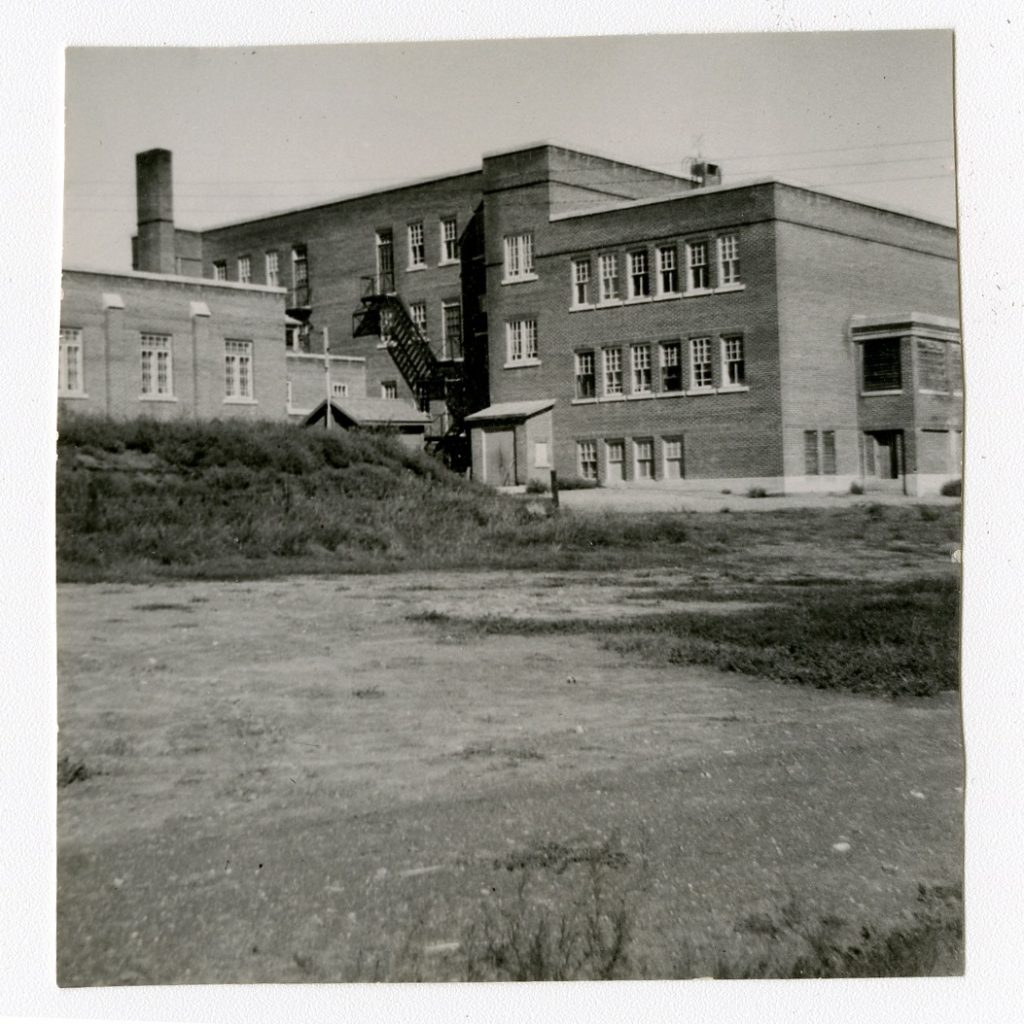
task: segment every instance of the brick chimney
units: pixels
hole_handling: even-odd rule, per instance
[[[172,153],[163,149],[153,149],[136,155],[137,223],[137,235],[134,264],[136,270],[164,274],[175,274],[175,232],[173,216],[172,175]]]
[[[699,180],[697,187],[708,187],[720,185],[722,182],[721,170],[720,165],[707,162],[703,160],[692,160],[690,174]]]

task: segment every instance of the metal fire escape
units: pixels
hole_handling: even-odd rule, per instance
[[[406,305],[395,290],[392,275],[381,274],[363,278],[363,291],[360,308],[353,313],[353,337],[376,336],[384,341],[398,370],[415,397],[417,408],[428,413],[431,401],[444,401],[448,412],[447,437],[463,434],[465,417],[468,413],[465,376],[462,360],[438,358],[413,320]]]

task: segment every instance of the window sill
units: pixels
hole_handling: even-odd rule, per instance
[[[406,267],[406,272],[414,272],[423,271],[429,268],[426,263],[421,264],[411,265]]]
[[[684,397],[687,393],[681,390],[680,390],[671,390],[667,391],[660,391],[653,396],[659,399]]]
[[[717,287],[714,291],[717,294],[722,293],[735,292],[745,290],[746,286],[744,283],[731,283]]]
[[[139,396],[139,401],[146,402],[164,402],[175,403],[180,400],[175,396],[170,394],[164,395],[143,394]]]
[[[440,267],[451,266],[457,266],[461,263],[459,259],[440,259],[437,265]]]
[[[903,388],[900,389],[870,391],[861,391],[859,396],[867,398],[869,397],[890,396],[903,395]]]
[[[586,398],[575,398],[570,401],[570,405],[586,405],[597,404],[599,400],[595,397],[590,397]]]
[[[603,402],[623,402],[627,400],[627,396],[624,394],[609,394],[601,397],[598,401]]]
[[[87,393],[78,391],[72,392],[63,391],[58,393],[58,399],[88,399],[89,395]]]
[[[623,306],[623,300],[619,299],[600,300],[597,304],[596,303],[594,308],[599,309],[618,307]]]
[[[920,388],[917,393],[921,394],[948,397],[954,392],[947,390],[930,389]]]
[[[746,385],[726,385],[720,387],[717,389],[718,393],[740,393],[749,392],[750,388]]]
[[[587,305],[576,305],[570,306],[569,312],[577,312],[592,311],[596,308],[592,303]]]
[[[713,395],[717,393],[716,389],[712,387],[707,388],[691,389],[683,393],[689,397],[693,397],[705,395]]]
[[[630,401],[649,399],[655,396],[653,391],[644,391],[642,392],[631,392],[625,397]]]
[[[653,298],[653,301],[665,301],[683,298],[683,293],[679,292],[664,292],[656,294]]]
[[[541,359],[523,359],[525,360],[510,361],[504,362],[504,369],[516,369],[524,367],[535,367],[541,365]]]
[[[253,398],[226,396],[223,400],[223,404],[240,405],[257,405],[258,401]]]
[[[652,296],[646,295],[648,296],[642,296],[632,297],[624,300],[623,305],[634,305],[650,303],[652,300]]]
[[[682,295],[686,298],[693,297],[705,296],[714,294],[716,290],[709,288],[703,289],[694,289],[685,291]]]
[[[508,277],[503,278],[501,282],[502,285],[512,285],[521,283],[525,283],[538,280],[539,278],[535,272],[530,274],[525,274],[510,278]]]

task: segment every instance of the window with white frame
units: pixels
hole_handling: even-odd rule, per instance
[[[710,286],[708,259],[708,247],[706,241],[696,241],[686,245],[688,274],[687,291],[706,291]]]
[[[141,395],[149,397],[171,397],[173,393],[172,354],[170,337],[166,335],[144,333],[140,335],[141,371]]]
[[[623,395],[622,350],[617,348],[603,349],[603,369],[604,395]]]
[[[398,396],[398,385],[396,381],[381,381],[381,398],[388,400],[397,400]]]
[[[535,319],[517,319],[506,322],[507,364],[511,365],[538,362],[538,348],[537,323]]]
[[[734,234],[719,236],[717,243],[718,247],[718,287],[740,284],[740,263],[738,247],[738,236]]]
[[[225,340],[225,400],[253,400],[253,368],[252,364],[253,346],[251,341],[243,340]]]
[[[681,438],[664,438],[663,446],[664,474],[667,479],[682,479],[684,475],[683,456],[683,442]]]
[[[241,283],[251,283],[252,275],[251,258],[247,255],[238,258],[237,267],[238,281]]]
[[[648,269],[648,256],[646,251],[636,251],[628,254],[629,270],[629,298],[636,299],[650,297],[650,285]]]
[[[658,295],[675,295],[679,293],[679,284],[676,246],[660,246],[657,251],[658,265]]]
[[[504,281],[510,281],[528,279],[534,277],[534,262],[533,239],[532,233],[527,232],[504,237]]]
[[[291,258],[292,266],[292,301],[295,306],[305,306],[309,304],[310,298],[308,257],[305,245],[296,245],[292,250]]]
[[[461,301],[457,299],[442,301],[442,358],[449,359],[463,359],[462,319]]]
[[[607,476],[610,481],[621,481],[625,479],[625,442],[621,440],[608,440],[606,445]]]
[[[632,394],[650,394],[652,390],[651,357],[650,346],[645,344],[631,346],[632,382]]]
[[[661,392],[681,392],[683,388],[683,383],[681,343],[677,341],[661,342],[660,348],[661,362]]]
[[[588,440],[577,442],[577,458],[580,477],[586,480],[598,480],[598,453],[596,441]]]
[[[596,397],[595,355],[593,351],[582,351],[575,354],[576,367],[576,397],[580,399],[587,399]]]
[[[409,308],[411,320],[421,335],[424,339],[428,339],[427,326],[427,305],[425,301],[418,301],[410,304]]]
[[[214,261],[213,265],[214,279],[218,281],[227,281],[227,265],[226,261]]]
[[[454,217],[440,219],[440,263],[452,263],[457,261],[459,257],[458,244],[457,221]]]
[[[738,335],[722,336],[722,378],[724,387],[741,387],[745,385],[745,369],[744,344],[742,336]]]
[[[265,274],[267,286],[279,286],[280,279],[279,272],[279,253],[276,251],[269,251],[265,253]]]
[[[408,225],[408,265],[410,269],[422,268],[426,266],[424,235],[424,227],[422,222],[416,222]]]
[[[647,480],[654,479],[654,446],[653,439],[636,439],[634,443],[635,461],[635,479]]]
[[[616,254],[604,254],[599,257],[600,301],[603,303],[616,301],[620,298],[618,276],[618,260]]]
[[[692,390],[697,391],[713,389],[713,381],[711,346],[711,339],[706,337],[690,339],[691,371],[690,385]]]
[[[591,306],[590,284],[591,266],[589,258],[573,259],[572,264],[573,287],[572,306],[578,308]]]
[[[59,364],[59,379],[58,394],[62,396],[84,396],[83,347],[82,329],[77,328],[60,328]]]

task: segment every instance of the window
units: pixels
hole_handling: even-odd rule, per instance
[[[591,265],[589,259],[577,259],[572,261],[573,281],[573,297],[572,306],[577,307],[585,307],[591,305],[590,292],[590,283]]]
[[[677,251],[675,246],[663,246],[658,248],[658,295],[668,295],[679,294],[679,284],[677,264]]]
[[[440,263],[454,263],[459,259],[457,224],[456,218],[443,218],[440,223]]]
[[[398,396],[398,386],[396,381],[381,381],[381,398],[388,400],[397,400]]]
[[[891,391],[901,390],[902,385],[901,358],[900,346],[902,341],[898,338],[886,338],[866,341],[863,345],[863,391],[868,392]]]
[[[265,269],[266,283],[271,286],[279,286],[279,255],[277,251],[270,251],[265,254]]]
[[[619,300],[618,269],[617,254],[606,254],[599,257],[600,291],[600,302],[612,302]]]
[[[634,299],[649,297],[650,293],[650,285],[648,271],[648,260],[646,250],[628,253],[629,267],[629,298]]]
[[[550,468],[549,451],[549,446],[547,441],[536,441],[534,447],[534,464],[535,468]]]
[[[286,328],[286,351],[302,351],[301,338],[301,328],[296,325],[288,325]]]
[[[455,299],[442,302],[442,358],[449,359],[463,359],[462,322],[461,305],[460,300]]]
[[[740,280],[740,265],[738,249],[738,237],[734,234],[720,236],[718,240],[718,287],[738,284]]]
[[[331,389],[332,397],[348,397],[348,386],[347,382],[331,382]]]
[[[711,389],[713,385],[711,351],[711,338],[694,338],[690,340],[691,356],[691,390],[698,391]]]
[[[683,388],[681,346],[680,342],[663,342],[660,347],[661,351],[661,369],[662,373],[661,388],[662,392],[681,392]]]
[[[533,237],[531,233],[524,233],[504,237],[504,281],[510,281],[528,279],[534,277]]]
[[[650,394],[652,389],[651,362],[651,354],[649,345],[632,345],[631,350],[632,376],[632,394]]]
[[[416,222],[408,226],[409,269],[421,268],[426,266],[423,222]]]
[[[702,241],[687,244],[687,260],[689,274],[687,291],[706,291],[709,287],[709,273],[707,253],[707,243]]]
[[[606,455],[608,467],[608,479],[614,481],[621,481],[625,479],[625,443],[621,440],[611,440],[606,442]]]
[[[821,436],[822,440],[822,471],[824,475],[836,475],[836,459],[835,436],[834,431],[823,431]]]
[[[621,349],[615,349],[607,349],[603,351],[604,388],[605,395],[623,395],[622,354]]]
[[[598,468],[597,445],[596,441],[582,441],[577,443],[578,466],[581,478],[588,480],[598,480]]]
[[[666,438],[663,443],[663,455],[665,467],[665,477],[669,479],[682,479],[684,475],[683,454],[683,442],[681,438]]]
[[[292,301],[295,306],[307,306],[310,298],[309,291],[308,261],[306,248],[303,244],[292,249],[292,282],[293,286]]]
[[[169,336],[152,334],[141,334],[141,395],[156,397],[160,396],[169,397],[173,395],[172,363],[171,340]]]
[[[225,400],[244,400],[251,401],[253,397],[252,342],[240,340],[225,340]]]
[[[409,304],[410,316],[413,323],[425,341],[428,337],[427,328],[427,306],[425,301],[419,301]]]
[[[723,336],[721,340],[722,344],[723,387],[742,387],[745,383],[744,345],[742,336]]]
[[[241,283],[251,283],[252,276],[251,263],[251,258],[248,256],[240,256],[237,262],[238,281]]]
[[[634,442],[636,469],[636,479],[654,479],[654,445],[652,439],[641,439]]]
[[[813,430],[804,431],[804,451],[805,475],[819,475],[818,432]]]
[[[394,265],[393,234],[390,229],[384,229],[376,233],[376,259],[377,285],[378,291],[382,293],[394,291]]]
[[[932,391],[947,392],[949,388],[949,377],[946,360],[946,345],[942,342],[925,339],[917,339],[919,389],[923,391]]]
[[[60,328],[59,365],[59,378],[58,395],[84,395],[82,330],[77,328]]]
[[[596,397],[595,357],[593,351],[576,352],[576,397],[580,399],[587,399]]]
[[[214,279],[218,281],[227,281],[227,265],[226,261],[214,261],[213,265]]]
[[[508,364],[515,364],[532,363],[538,361],[537,324],[535,319],[520,319],[507,322],[506,327],[506,333]]]

